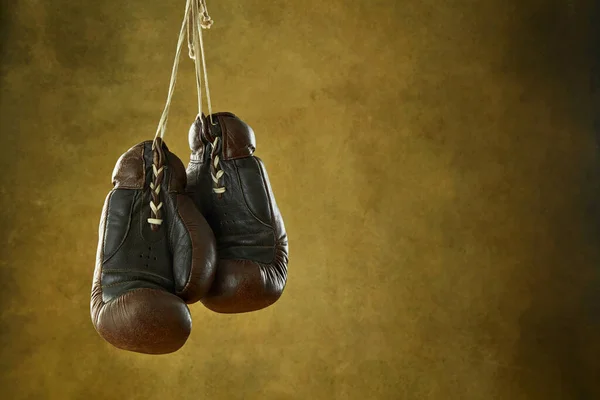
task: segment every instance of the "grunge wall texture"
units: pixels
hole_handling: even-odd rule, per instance
[[[89,322],[89,298],[101,209],[116,159],[131,146],[153,136],[164,103],[184,1],[2,0],[1,27],[0,192],[0,398],[9,400],[34,399],[431,399],[588,400],[600,398],[599,152],[594,117],[600,108],[592,54],[600,54],[593,26],[599,22],[593,1],[503,0],[352,1],[208,0],[215,27],[205,36],[214,109],[235,112],[255,128],[258,154],[266,163],[290,238],[289,284],[282,299],[268,310],[240,316],[217,315],[198,305],[192,307],[195,328],[185,348],[173,355],[153,357],[118,351],[102,341]],[[188,161],[187,132],[196,110],[192,62],[184,57],[166,140],[172,150]]]

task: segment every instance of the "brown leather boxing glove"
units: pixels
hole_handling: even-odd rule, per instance
[[[263,162],[253,155],[255,148],[255,139],[253,131],[248,125],[231,113],[215,113],[211,119],[200,115],[190,129],[189,138],[192,155],[187,169],[188,179],[187,190],[213,230],[217,241],[218,265],[215,280],[207,296],[201,300],[206,307],[219,313],[240,313],[258,310],[269,306],[280,298],[287,282],[288,245],[287,236],[282,217],[276,203]]]
[[[199,301],[208,291],[214,279],[217,259],[215,238],[209,226],[189,197],[185,195],[186,177],[185,168],[180,159],[170,152],[161,140],[157,139],[154,151],[150,140],[133,147],[120,157],[113,172],[113,189],[106,198],[100,224],[98,249],[91,296],[91,315],[94,327],[105,340],[120,349],[149,354],[162,354],[174,352],[184,345],[191,331],[192,321],[187,305]]]

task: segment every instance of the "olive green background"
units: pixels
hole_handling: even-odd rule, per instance
[[[116,159],[132,145],[152,137],[164,104],[184,2],[142,1],[3,0],[1,17],[0,200],[0,399],[501,399],[600,399],[600,257],[598,149],[594,132],[594,101],[591,91],[593,1],[491,0],[356,1],[208,0],[215,26],[205,36],[214,109],[236,113],[255,128],[258,154],[265,161],[290,239],[289,282],[281,301],[264,311],[243,315],[217,315],[195,304],[193,333],[182,351],[166,356],[147,356],[115,350],[96,334],[89,318],[89,300],[101,209]],[[188,160],[187,132],[197,110],[192,62],[184,54],[166,142],[185,164]]]

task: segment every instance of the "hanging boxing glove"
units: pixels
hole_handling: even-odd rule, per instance
[[[255,148],[255,139],[253,131],[248,125],[231,113],[215,113],[212,118],[198,117],[188,133],[192,154],[187,170],[188,178],[187,190],[213,230],[217,241],[218,265],[215,280],[207,296],[201,300],[206,307],[219,313],[240,313],[258,310],[267,307],[279,299],[285,287],[287,278],[288,250],[287,236],[282,217],[276,203],[265,168],[261,160],[253,155]]]
[[[176,351],[185,343],[191,331],[192,321],[187,305],[199,301],[207,292],[213,281],[217,262],[215,239],[209,226],[189,197],[184,194],[186,183],[185,168],[180,159],[170,152],[161,139],[157,137],[154,148],[151,140],[133,147],[120,157],[113,172],[113,188],[105,202],[99,230],[99,242],[91,296],[91,315],[94,326],[100,336],[117,348],[146,354],[163,354]]]

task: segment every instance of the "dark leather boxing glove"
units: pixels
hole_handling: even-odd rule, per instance
[[[253,131],[248,125],[231,113],[218,113],[212,115],[212,122],[204,116],[199,116],[190,129],[189,138],[192,155],[187,169],[189,194],[212,228],[217,241],[218,265],[215,280],[207,296],[201,300],[206,307],[219,313],[240,313],[254,311],[267,307],[279,299],[285,287],[287,278],[288,250],[287,236],[282,217],[276,203],[263,162],[253,155],[255,148],[255,137]]]
[[[107,197],[103,208],[99,232],[99,242],[91,296],[91,315],[94,327],[105,340],[120,349],[149,354],[164,354],[176,351],[185,343],[191,331],[192,320],[187,305],[199,301],[208,291],[214,279],[217,259],[215,238],[210,228],[189,197],[185,195],[186,177],[185,168],[180,159],[170,152],[161,140],[157,139],[154,150],[151,141],[144,142],[133,147],[120,157],[113,172],[113,189]]]

